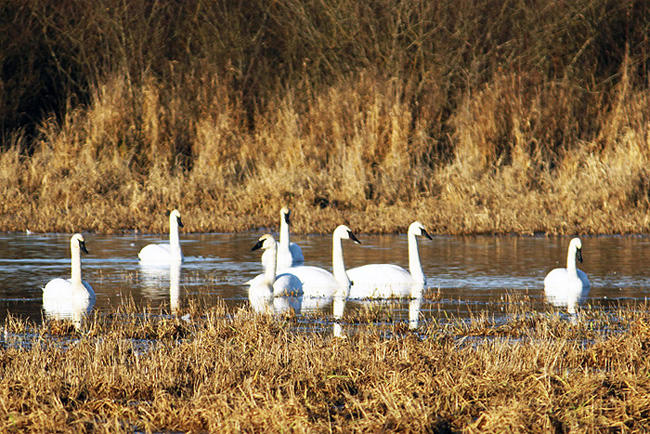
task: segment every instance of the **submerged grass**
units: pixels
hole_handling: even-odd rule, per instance
[[[509,307],[509,320],[504,324],[480,315],[468,321],[427,322],[415,335],[402,324],[355,325],[356,317],[345,318],[344,327],[355,329],[344,340],[327,333],[296,333],[294,316],[276,318],[255,314],[245,307],[229,313],[222,302],[210,308],[192,305],[175,317],[136,310],[132,305],[124,305],[113,315],[93,314],[79,331],[49,322],[39,326],[10,317],[5,323],[4,348],[0,354],[0,427],[5,431],[105,430],[110,431],[381,431],[552,431],[647,430],[650,426],[650,316],[647,309],[622,309],[609,313],[585,311],[575,325],[556,315],[529,313],[523,301]],[[31,346],[12,344],[12,339],[30,333]],[[67,337],[66,346],[59,339]]]
[[[402,231],[416,218],[436,233],[625,233],[650,231],[650,183],[648,179],[650,128],[650,7],[647,1],[582,0],[571,2],[542,1],[321,1],[185,2],[78,1],[63,8],[54,0],[4,1],[0,51],[0,230],[119,232],[125,230],[166,231],[164,211],[176,207],[182,211],[187,231],[236,231],[277,224],[278,209],[285,204],[293,209],[295,232],[328,232],[342,221],[363,232]]]

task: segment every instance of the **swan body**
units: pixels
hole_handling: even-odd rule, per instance
[[[43,308],[47,315],[62,319],[66,318],[73,319],[92,310],[95,302],[95,293],[90,284],[82,279],[81,274],[81,251],[88,253],[85,244],[85,240],[81,234],[74,234],[71,238],[70,242],[71,254],[71,279],[56,278],[49,281],[43,289]]]
[[[416,298],[420,296],[425,284],[425,279],[420,260],[416,236],[424,236],[428,239],[432,239],[421,223],[416,221],[409,226],[408,233],[409,271],[397,265],[389,264],[370,264],[350,269],[347,272],[352,283],[350,290],[349,298],[359,299],[368,298],[398,298],[407,297]]]
[[[573,238],[569,244],[567,258],[567,268],[555,268],[547,274],[544,280],[544,290],[547,301],[558,307],[567,307],[570,314],[575,312],[576,306],[586,298],[590,289],[590,284],[587,275],[576,267],[576,259],[582,263],[582,246],[580,238]]]
[[[302,265],[286,269],[286,271],[299,278],[302,283],[303,293],[305,297],[320,297],[347,296],[350,288],[350,281],[345,269],[341,240],[345,239],[349,239],[360,245],[360,242],[348,227],[344,225],[340,225],[334,230],[332,240],[332,273],[320,267]]]
[[[179,210],[174,209],[169,216],[170,230],[169,243],[159,244],[151,244],[147,245],[140,250],[138,256],[142,265],[167,266],[171,264],[182,263],[183,257],[180,245],[178,228],[183,226]]]
[[[277,259],[276,260],[277,270],[283,270],[290,267],[300,265],[304,263],[304,257],[300,246],[290,241],[290,233],[289,229],[290,223],[290,210],[286,207],[282,207],[280,214],[280,235],[276,255]],[[269,259],[270,251],[266,250],[262,256],[262,264],[264,265]]]

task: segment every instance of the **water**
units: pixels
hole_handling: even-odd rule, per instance
[[[178,288],[170,295],[170,275],[168,269],[149,270],[141,268],[137,260],[137,252],[146,244],[163,240],[161,235],[85,235],[89,254],[82,257],[83,278],[91,283],[97,295],[95,310],[109,313],[126,298],[132,298],[138,306],[167,307],[176,302],[182,306],[189,299],[197,299],[209,305],[222,298],[232,308],[248,303],[246,281],[261,273],[260,251],[250,251],[260,233],[230,234],[181,234],[181,243],[185,259],[178,277]],[[565,266],[569,238],[476,236],[470,237],[439,236],[431,240],[419,238],[420,254],[429,289],[420,307],[422,318],[461,316],[483,311],[500,317],[507,306],[509,295],[524,295],[532,298],[535,310],[547,309],[543,297],[543,278],[551,268]],[[42,287],[53,277],[70,277],[69,234],[25,234],[9,233],[0,235],[0,320],[8,312],[40,322],[42,318]],[[650,237],[583,237],[583,262],[580,266],[589,276],[592,286],[588,301],[593,307],[605,309],[622,301],[644,301],[650,294]],[[370,263],[394,263],[408,267],[406,235],[359,235],[363,245],[342,241],[347,268]],[[291,238],[302,247],[307,264],[331,269],[331,236],[309,235],[295,236]],[[395,301],[384,305],[393,310],[396,319],[408,319],[409,301]],[[310,307],[332,314],[332,303],[328,301]],[[345,309],[356,309],[379,302],[348,302]]]

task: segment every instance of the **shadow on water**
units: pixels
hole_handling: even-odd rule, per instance
[[[90,253],[82,258],[83,278],[92,284],[98,297],[94,309],[101,312],[110,312],[126,298],[132,299],[136,305],[175,310],[190,298],[209,306],[221,298],[232,309],[249,303],[245,282],[262,272],[258,254],[249,250],[261,234],[252,232],[231,234],[181,234],[181,245],[186,259],[181,268],[141,268],[136,253],[146,244],[164,240],[161,235],[86,235],[86,244]],[[547,309],[543,296],[543,278],[550,269],[564,265],[569,238],[476,236],[472,237],[439,236],[431,240],[419,240],[420,254],[428,288],[421,303],[418,318],[426,322],[427,318],[468,317],[478,312],[487,312],[497,317],[507,312],[510,294],[526,296],[533,300],[533,309]],[[42,287],[53,277],[70,277],[69,234],[25,234],[0,234],[0,315],[4,318],[7,312],[40,322],[42,318]],[[607,309],[622,301],[644,301],[650,293],[650,269],[645,266],[650,260],[650,237],[584,237],[583,242],[584,263],[579,267],[588,273],[592,286],[587,303],[598,309]],[[350,268],[368,263],[395,263],[408,268],[406,235],[361,235],[362,245],[344,245],[345,265]],[[301,245],[307,264],[331,269],[331,235],[294,235],[292,240]],[[397,321],[413,322],[413,303],[404,300],[384,302],[383,310],[390,311],[389,317]],[[301,310],[308,312],[321,310],[332,315],[332,300],[321,301],[311,306],[301,300]],[[360,310],[381,302],[347,301],[345,310]],[[285,310],[292,304],[277,301],[275,310]]]

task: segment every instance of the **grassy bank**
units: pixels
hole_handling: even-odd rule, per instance
[[[3,431],[56,431],[66,428],[78,431],[321,431],[442,431],[467,429],[478,431],[554,431],[647,430],[650,425],[650,362],[647,356],[650,343],[650,318],[645,307],[607,314],[585,311],[580,322],[572,325],[556,315],[526,313],[526,301],[512,305],[508,322],[495,323],[480,315],[468,322],[451,319],[445,323],[430,322],[418,336],[407,331],[406,324],[350,326],[361,317],[347,317],[346,339],[334,338],[329,334],[303,334],[289,331],[295,324],[291,317],[277,319],[256,315],[243,308],[227,318],[224,306],[188,309],[190,322],[174,317],[143,314],[126,305],[114,315],[89,318],[81,334],[57,322],[38,326],[9,318],[5,324],[5,348],[0,354],[0,425]],[[33,339],[30,347],[19,344],[24,332]]]
[[[293,209],[295,232],[328,232],[343,221],[361,232],[403,231],[417,217],[434,233],[625,233],[650,231],[650,182],[647,174],[650,161],[650,6],[644,1],[581,0],[576,2],[535,1],[423,2],[419,1],[251,2],[245,6],[226,2],[159,2],[152,6],[114,0],[73,2],[64,8],[49,0],[4,1],[0,110],[1,145],[0,154],[0,230],[77,231],[166,231],[165,209],[180,208],[188,231],[238,231],[277,224],[279,208],[286,203]]]

